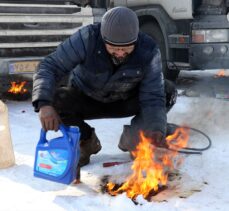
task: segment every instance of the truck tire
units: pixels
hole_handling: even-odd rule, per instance
[[[166,49],[165,42],[162,32],[158,24],[153,22],[148,22],[150,23],[146,23],[141,26],[140,25],[140,30],[145,33],[152,37],[154,40],[159,46],[161,52],[162,62],[162,70],[165,78],[172,81],[176,81],[180,71],[175,69],[176,70],[170,70],[167,65],[166,53]]]

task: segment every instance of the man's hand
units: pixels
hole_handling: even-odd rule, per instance
[[[60,118],[56,111],[55,110],[52,106],[46,105],[48,106],[43,106],[40,108],[39,115],[42,126],[42,128],[46,131],[51,130],[58,131],[59,127],[59,125],[61,122]]]
[[[165,139],[164,135],[159,131],[147,131],[146,136],[149,138],[151,138],[152,144],[157,147],[168,148],[168,146]]]

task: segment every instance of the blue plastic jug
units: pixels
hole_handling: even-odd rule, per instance
[[[80,135],[79,128],[73,127],[67,127],[61,124],[59,130],[62,132],[63,136],[49,140],[49,142],[46,138],[46,132],[41,128],[40,138],[36,148],[34,167],[34,176],[37,177],[57,182],[66,184],[70,184],[76,177],[76,171],[79,160],[80,154],[80,150],[79,143]]]

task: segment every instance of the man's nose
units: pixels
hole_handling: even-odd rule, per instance
[[[117,57],[124,57],[126,53],[124,52],[126,51],[121,50],[117,50],[115,53]]]

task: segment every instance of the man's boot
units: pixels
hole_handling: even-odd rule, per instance
[[[124,126],[123,131],[121,135],[120,140],[118,145],[119,149],[120,149],[125,152],[128,151],[127,148],[127,141],[129,140],[130,136],[130,132],[129,127],[131,126],[125,125]]]
[[[94,129],[90,138],[86,140],[80,140],[80,155],[79,166],[81,167],[87,165],[90,161],[90,157],[93,153],[94,154],[98,153],[101,149],[102,148],[99,140],[95,133]]]
[[[120,140],[118,145],[119,149],[120,149],[125,152],[127,151],[131,152],[131,151],[135,150],[136,147],[138,143],[138,139],[137,135],[135,136],[133,136],[130,125],[124,125],[122,134],[121,135]]]

